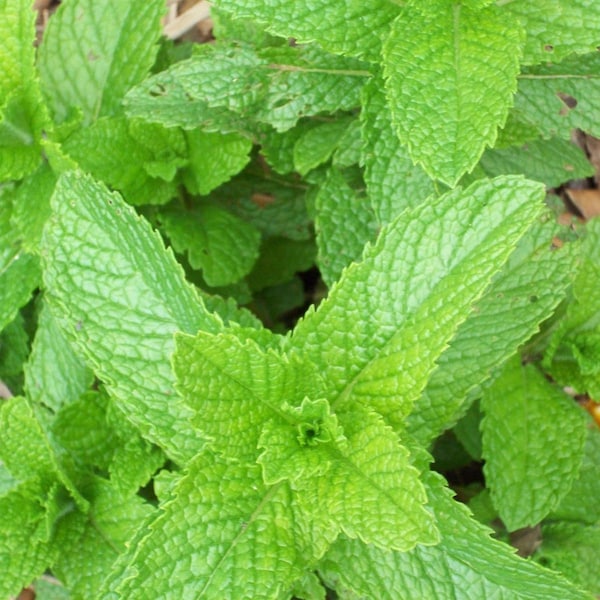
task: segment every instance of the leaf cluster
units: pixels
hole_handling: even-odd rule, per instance
[[[164,0],[63,0],[35,47],[35,15],[28,0],[0,0],[0,530],[0,597],[11,597],[33,582],[38,598],[305,598],[461,598],[584,599],[600,592],[597,570],[589,567],[600,548],[600,429],[573,397],[600,400],[600,226],[596,220],[573,228],[558,225],[546,194],[570,179],[591,177],[593,170],[583,151],[569,141],[574,128],[598,135],[600,8],[592,0],[469,1],[215,0],[212,12],[216,40],[209,44],[176,44],[161,37]],[[538,528],[543,538],[531,561],[519,558],[505,542],[521,528]],[[468,486],[446,481],[464,464],[482,466],[480,477]]]

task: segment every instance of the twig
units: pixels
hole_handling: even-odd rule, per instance
[[[210,4],[204,0],[201,1],[172,21],[166,24],[163,30],[164,35],[170,39],[176,39],[190,30],[202,21],[207,20],[210,16]]]
[[[0,380],[0,399],[8,399],[13,397],[13,394],[3,381]]]

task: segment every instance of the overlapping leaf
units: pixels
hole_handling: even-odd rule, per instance
[[[327,396],[334,407],[339,398],[351,398],[371,406],[394,421],[400,421],[410,412],[413,402],[420,394],[439,356],[458,327],[471,311],[473,303],[481,296],[491,277],[501,266],[538,213],[543,191],[539,185],[517,178],[502,177],[491,181],[481,181],[465,190],[456,190],[435,201],[403,213],[382,231],[376,244],[366,250],[362,262],[349,268],[317,311],[308,313],[296,327],[292,339],[293,345],[319,365],[327,386]]]
[[[483,445],[484,471],[493,502],[509,531],[535,525],[554,509],[569,491],[579,471],[585,438],[585,419],[582,409],[568,396],[545,380],[544,376],[532,364],[521,367],[519,356],[511,360],[483,395],[482,406],[485,416],[481,424]]]
[[[165,9],[162,0],[150,0],[141,4],[131,0],[114,0],[108,3],[98,3],[87,0],[75,0],[64,4],[49,23],[40,49],[39,66],[43,89],[58,122],[65,120],[73,110],[81,110],[85,122],[89,123],[101,116],[113,115],[120,111],[120,103],[126,91],[141,80],[148,72],[155,58],[160,30],[160,19]]]
[[[222,321],[207,312],[192,287],[185,282],[182,271],[170,253],[166,252],[158,234],[115,194],[86,176],[73,172],[61,176],[52,202],[54,214],[46,229],[43,244],[45,267],[44,276],[48,301],[66,334],[73,340],[100,377],[119,401],[122,409],[144,434],[177,458],[193,455],[201,443],[186,418],[192,413],[176,398],[169,361],[174,346],[173,333],[179,330],[193,332],[203,329],[218,331]]]
[[[498,127],[504,123],[516,88],[522,32],[518,21],[511,18],[494,5],[483,9],[477,9],[444,0],[425,3],[411,1],[395,22],[384,49],[384,71],[387,81],[388,97],[395,127],[402,143],[406,145],[413,161],[421,165],[430,176],[452,186],[465,173],[474,167],[486,146],[495,142]]]

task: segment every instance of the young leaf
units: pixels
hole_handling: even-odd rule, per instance
[[[51,543],[56,551],[56,558],[52,565],[52,571],[68,588],[75,598],[98,598],[100,589],[112,564],[119,555],[125,551],[127,542],[143,524],[144,520],[153,513],[152,507],[135,494],[126,494],[104,479],[94,477],[85,492],[91,503],[89,514],[85,515],[77,511],[72,511],[57,522],[56,531]]]
[[[589,600],[589,596],[577,589],[560,576],[519,558],[505,545],[491,538],[490,530],[475,521],[465,506],[452,500],[440,476],[434,473],[427,473],[425,480],[428,494],[442,538],[437,546],[419,546],[408,552],[392,552],[340,537],[319,565],[326,581],[338,582],[337,589],[346,587],[361,597],[389,600],[420,598],[452,598],[458,600],[472,600],[476,598],[498,598],[504,600],[538,600],[548,598],[560,598],[564,600]]]
[[[368,199],[351,188],[342,174],[336,168],[331,168],[317,195],[315,204],[317,212],[315,223],[318,251],[317,260],[323,280],[330,286],[339,278],[343,269],[351,262],[360,258],[365,244],[376,237],[375,233],[376,227],[374,216]]]
[[[315,481],[308,484],[316,486],[316,493],[319,503],[339,525],[346,535],[383,548],[405,551],[412,549],[416,544],[431,545],[439,541],[438,531],[431,515],[424,507],[427,497],[420,481],[418,471],[410,465],[408,451],[400,444],[396,435],[375,412],[354,408],[337,412],[346,443],[337,451],[329,450],[336,457],[326,474],[318,474]]]
[[[595,52],[586,55],[569,58],[557,64],[551,63],[525,69],[519,78],[519,88],[514,100],[514,110],[520,119],[536,127],[545,136],[557,135],[568,139],[573,128],[579,128],[595,136],[600,136],[600,127],[597,117],[597,98],[600,93],[600,52]]]
[[[199,203],[194,209],[188,210],[178,207],[172,207],[161,211],[159,218],[175,250],[181,253],[187,252],[190,264],[193,268],[202,270],[204,280],[211,286],[222,286],[235,283],[250,272],[259,254],[260,235],[256,228],[217,205],[206,203]]]
[[[30,357],[25,369],[25,386],[29,398],[35,403],[42,404],[56,412],[64,405],[74,402],[92,384],[93,374],[80,357],[65,338],[59,325],[52,314],[45,300],[38,316],[38,325]]]
[[[185,132],[188,148],[190,166],[183,171],[183,180],[188,190],[193,194],[205,195],[241,171],[246,165],[250,159],[249,154],[252,148],[252,142],[238,134],[226,134],[210,133],[198,129]]]
[[[196,412],[195,423],[210,441],[211,447],[229,457],[233,457],[243,462],[255,462],[259,453],[258,446],[263,426],[271,419],[282,425],[289,423],[295,426],[293,416],[282,407],[284,402],[292,406],[299,405],[306,396],[314,400],[322,398],[320,377],[314,365],[308,361],[301,361],[296,357],[287,357],[271,350],[265,352],[251,339],[244,339],[244,330],[237,333],[223,333],[216,336],[201,332],[194,337],[181,335],[177,336],[177,349],[173,359],[178,391]]]
[[[460,324],[472,310],[472,304],[481,296],[491,277],[502,265],[515,245],[539,212],[543,191],[540,185],[518,178],[503,177],[490,181],[481,181],[465,190],[458,189],[401,215],[381,232],[376,244],[365,251],[363,262],[350,266],[317,310],[309,313],[295,328],[291,343],[317,364],[326,383],[326,396],[334,407],[339,398],[349,398],[365,403],[395,422],[401,422],[424,387],[437,359]]]
[[[483,395],[482,406],[485,416],[481,424],[483,445],[484,471],[494,504],[509,531],[537,524],[556,507],[569,491],[579,472],[585,439],[585,418],[582,409],[568,396],[548,382],[534,365],[522,366],[517,355],[506,366]]]
[[[502,11],[506,14],[511,14],[519,19],[527,33],[522,62],[526,65],[552,61],[556,64],[572,53],[585,53],[595,51],[600,43],[600,11],[597,3],[586,0],[534,0],[526,3],[518,2],[509,2],[502,6]]]
[[[332,52],[356,56],[374,62],[379,61],[382,41],[389,30],[390,24],[400,11],[400,7],[384,0],[373,0],[368,4],[354,0],[317,0],[309,5],[285,0],[217,0],[216,5],[242,19],[256,20],[265,24],[268,31],[280,36],[293,38],[300,43],[315,41],[324,48]]]
[[[519,22],[504,13],[495,5],[476,10],[462,4],[439,0],[426,3],[411,1],[395,22],[384,48],[384,68],[390,105],[397,133],[413,159],[432,177],[452,186],[477,163],[485,147],[495,141],[498,127],[504,123],[516,88],[522,32]]]
[[[131,546],[130,553],[117,565],[128,566],[120,575],[121,569],[114,569],[114,580],[109,583],[111,593],[103,597],[141,599],[164,596],[194,597],[218,600],[247,597],[259,600],[278,598],[280,593],[288,589],[323,552],[332,539],[331,534],[318,528],[323,520],[317,510],[306,516],[292,500],[292,493],[286,482],[266,488],[261,481],[258,467],[219,461],[202,454],[190,464],[186,474],[175,487],[172,498],[163,505],[159,515]]]
[[[383,82],[378,79],[373,79],[363,88],[361,117],[364,146],[361,162],[364,167],[364,176],[368,194],[379,223],[387,224],[407,207],[414,207],[434,192],[433,182],[420,167],[415,165],[409,157],[407,149],[401,143],[394,129],[391,112],[383,88]]]
[[[51,563],[52,555],[44,535],[46,511],[37,497],[36,486],[30,483],[19,485],[0,495],[0,557],[0,595],[4,598],[16,597],[24,587],[30,584],[32,580],[41,575]]]
[[[61,175],[52,202],[54,213],[46,228],[42,245],[45,267],[44,276],[48,301],[69,339],[73,340],[112,394],[118,399],[120,407],[145,435],[179,460],[189,457],[199,450],[200,441],[186,419],[191,413],[176,396],[173,388],[174,378],[169,366],[169,358],[174,348],[173,332],[178,331],[196,332],[201,329],[217,332],[222,326],[219,318],[208,313],[192,287],[185,282],[182,271],[170,253],[166,252],[159,236],[117,194],[108,192],[104,186],[76,171]]]
[[[491,371],[510,357],[516,349],[538,331],[539,324],[550,316],[564,296],[577,263],[578,253],[570,246],[557,250],[552,247],[553,237],[560,235],[560,229],[546,213],[524,236],[504,267],[499,273],[467,319],[459,328],[448,349],[439,357],[438,365],[407,421],[408,432],[426,446],[459,417],[461,407],[469,391],[489,377]]]
[[[161,31],[160,21],[165,9],[163,0],[150,0],[141,4],[132,0],[114,0],[109,3],[98,3],[91,0],[72,0],[63,4],[49,22],[40,49],[39,66],[43,89],[54,112],[55,119],[60,122],[65,120],[73,109],[82,110],[84,123],[90,123],[99,117],[117,114],[121,110],[120,103],[126,91],[141,80],[148,73],[156,55],[158,38]]]
[[[161,127],[155,124],[144,123],[132,128],[133,123],[122,117],[108,117],[99,119],[90,126],[77,130],[64,141],[63,148],[77,163],[82,169],[118,190],[130,204],[163,204],[176,195],[176,186],[172,181],[177,167],[187,164],[187,151],[184,137],[180,131]],[[156,141],[162,142],[162,156],[158,154],[158,149],[149,148],[139,141],[144,127],[148,130],[146,135],[152,135]],[[147,170],[157,171],[159,164],[165,170],[167,179],[151,176]]]
[[[0,331],[15,318],[19,309],[26,304],[32,293],[38,285],[41,276],[38,258],[22,251],[19,237],[12,226],[11,221],[12,208],[11,203],[12,199],[8,193],[3,194],[0,190]]]

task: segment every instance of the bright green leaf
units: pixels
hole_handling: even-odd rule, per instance
[[[203,203],[190,210],[177,207],[161,210],[159,218],[175,250],[181,253],[187,252],[190,264],[193,268],[202,270],[204,280],[211,286],[222,286],[235,283],[250,272],[259,254],[260,234],[252,225],[240,219],[226,210],[214,204]]]
[[[491,285],[467,319],[459,328],[448,349],[439,357],[438,365],[407,421],[408,431],[425,445],[430,442],[455,421],[469,391],[487,379],[491,371],[511,356],[517,348],[537,332],[541,322],[548,318],[565,295],[566,288],[570,285],[578,254],[570,246],[559,250],[552,247],[553,238],[562,232],[545,213],[524,236],[504,267],[497,275]]]
[[[498,128],[505,122],[513,95],[516,90],[522,32],[517,20],[511,18],[495,6],[476,11],[461,4],[438,0],[432,3],[410,2],[396,21],[384,49],[384,66],[391,112],[398,135],[414,161],[422,166],[430,176],[452,186],[477,163],[485,147],[494,143]]]
[[[481,181],[465,190],[459,189],[402,214],[381,232],[376,244],[366,250],[363,261],[348,268],[316,311],[308,313],[293,332],[292,343],[319,365],[327,386],[327,397],[334,407],[338,398],[352,398],[374,408],[397,423],[409,413],[415,400],[420,394],[438,358],[461,322],[465,320],[495,272],[500,269],[519,239],[539,213],[543,187],[519,178],[499,178],[491,181]]]
[[[490,598],[501,600],[539,600],[553,598],[564,600],[589,600],[589,596],[578,590],[558,575],[517,557],[509,547],[491,538],[490,530],[475,521],[465,506],[452,500],[439,475],[432,473],[426,475],[426,487],[442,538],[437,546],[419,546],[408,552],[391,552],[353,540],[339,538],[319,566],[327,581],[338,582],[336,588],[347,588],[362,597],[384,600],[392,600],[420,598],[467,600]]]

